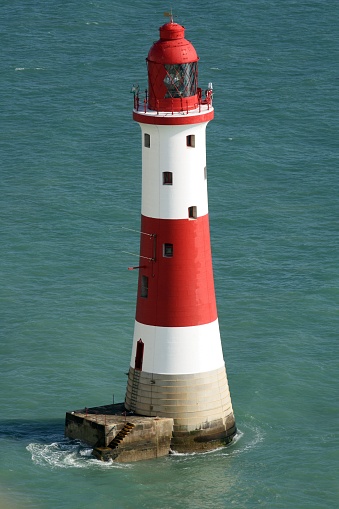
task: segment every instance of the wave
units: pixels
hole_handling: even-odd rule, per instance
[[[25,67],[16,67],[15,70],[16,71],[34,70],[44,70],[44,68],[42,67],[27,68]]]
[[[105,469],[110,468],[126,468],[130,466],[127,464],[121,464],[110,462],[99,461],[92,456],[92,448],[77,440],[71,440],[63,437],[62,439],[48,444],[33,442],[28,445],[25,449],[31,454],[32,460],[36,465],[52,468],[80,468],[84,469],[93,468]]]
[[[183,453],[173,450],[171,450],[171,456],[187,457],[198,456],[202,456],[212,454],[216,454],[221,453],[225,454],[225,451],[228,451],[239,441],[243,433],[238,430],[232,442],[224,446],[218,447],[218,448],[206,451],[189,452]],[[227,452],[226,455],[230,454]]]
[[[265,434],[262,428],[256,425],[250,425],[246,423],[244,424],[246,431],[238,430],[232,442],[226,446],[203,452],[181,453],[175,451],[171,451],[171,456],[182,457],[188,457],[212,454],[219,456],[232,456],[245,453],[255,448],[264,440]]]
[[[236,455],[246,453],[259,446],[264,440],[265,436],[265,432],[262,426],[260,426],[257,424],[250,423],[246,422],[242,423],[243,428],[242,430],[238,429],[237,434],[234,440],[231,445],[235,445],[235,447],[230,450],[224,448],[223,455]],[[240,441],[242,442],[239,445],[236,443]],[[252,417],[249,418],[253,419]]]
[[[74,440],[54,435],[55,441],[50,443],[34,442],[30,443],[25,449],[31,454],[32,461],[37,465],[52,468],[76,468],[89,469],[96,468],[100,469],[115,468],[129,468],[133,465],[130,463],[115,463],[112,461],[105,462],[98,460],[92,456],[92,448],[78,440]],[[203,452],[192,452],[182,453],[172,450],[169,457],[183,458],[188,459],[194,456],[201,456],[213,454],[219,456],[232,456],[247,453],[258,446],[264,440],[265,434],[262,428],[256,424],[245,422],[243,424],[245,431],[238,430],[232,442],[226,446]]]

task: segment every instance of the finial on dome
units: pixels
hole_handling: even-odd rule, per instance
[[[173,23],[173,18],[172,7],[170,11],[168,11],[164,12],[164,16],[165,16],[170,18],[170,22]]]

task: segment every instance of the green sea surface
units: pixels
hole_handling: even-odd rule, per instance
[[[138,260],[139,241],[141,178],[141,140],[139,127],[132,119],[132,85],[148,86],[145,59],[169,7],[155,0],[147,3],[107,1],[3,0],[1,8],[0,185],[0,509],[204,509],[209,508],[326,509],[339,507],[339,413],[338,409],[339,337],[339,158],[338,154],[339,4],[333,0],[259,0],[217,1],[210,4],[180,0],[173,6],[174,20],[184,26],[199,55],[199,86],[213,82],[215,118],[207,128],[209,205],[214,271],[221,333],[233,405],[239,431],[235,444],[208,454],[176,455],[150,461],[123,465],[97,462],[86,445],[63,438],[65,411],[124,400],[131,351],[138,272],[126,270]]]

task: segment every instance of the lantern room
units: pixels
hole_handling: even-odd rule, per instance
[[[184,38],[185,27],[171,21],[160,27],[160,38],[151,48],[148,54],[147,60],[148,72],[148,105],[149,109],[159,111],[178,112],[191,110],[197,108],[199,102],[198,77],[198,56],[195,49],[191,43]]]

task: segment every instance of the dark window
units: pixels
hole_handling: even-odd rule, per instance
[[[192,219],[196,219],[197,217],[197,208],[196,206],[192,206],[188,208],[188,217]]]
[[[172,172],[163,172],[163,185],[172,185],[173,181],[173,176]]]
[[[188,135],[186,138],[187,146],[190,147],[195,147],[195,135]]]
[[[172,257],[173,255],[173,244],[165,243],[163,246],[163,256],[166,257]]]
[[[144,136],[144,145],[146,148],[150,148],[150,134],[145,133]]]
[[[148,296],[148,277],[143,275],[142,274],[141,283],[141,297],[147,298]]]

